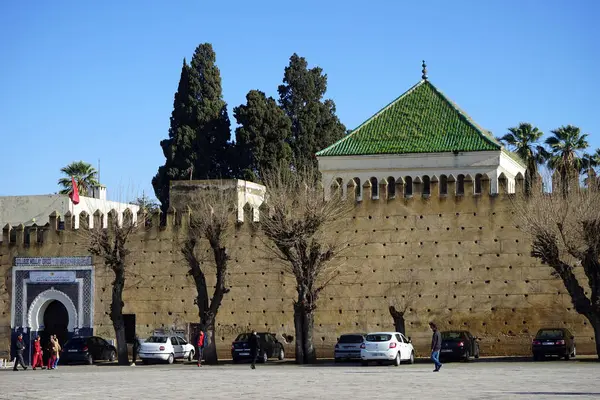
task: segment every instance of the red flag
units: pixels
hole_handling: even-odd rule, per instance
[[[72,191],[69,196],[73,203],[73,204],[77,205],[79,202],[79,193],[77,185],[75,180],[73,176],[72,179]]]

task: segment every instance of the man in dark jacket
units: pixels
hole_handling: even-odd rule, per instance
[[[253,331],[252,334],[249,339],[250,353],[252,362],[251,364],[251,368],[255,370],[255,365],[257,360],[260,348],[260,343],[258,335],[256,331]]]
[[[22,334],[19,334],[15,345],[16,349],[16,356],[14,362],[14,366],[13,371],[17,371],[18,369],[17,368],[19,364],[20,364],[24,371],[28,368],[24,365],[23,353],[25,348],[25,343],[24,345]]]
[[[433,372],[438,372],[442,366],[439,360],[439,356],[441,348],[442,340],[441,334],[438,329],[435,323],[431,322],[430,321],[429,325],[433,332],[431,348],[431,358],[435,365],[435,368]]]

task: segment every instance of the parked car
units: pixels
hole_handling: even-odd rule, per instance
[[[181,337],[173,335],[155,335],[150,337],[144,342],[140,344],[138,355],[142,362],[146,364],[152,361],[165,361],[171,365],[177,359],[192,361],[194,361],[195,347],[191,344]]]
[[[442,340],[442,344],[440,354],[440,358],[445,360],[452,359],[469,361],[472,357],[479,358],[480,354],[480,350],[478,340],[478,338],[473,336],[469,331],[446,331],[441,332]]]
[[[538,331],[532,343],[532,352],[535,360],[541,360],[548,356],[555,356],[562,357],[566,360],[576,357],[576,348],[574,336],[568,329],[562,328],[545,328]]]
[[[339,337],[334,349],[334,358],[335,362],[339,362],[343,360],[361,360],[361,345],[364,341],[365,337],[365,334],[344,334]]]
[[[84,362],[91,365],[94,361],[103,360],[114,361],[117,356],[116,348],[104,339],[96,336],[90,337],[74,337],[66,342],[61,350],[60,359],[60,364],[67,364],[77,362]]]
[[[260,347],[258,355],[258,361],[264,363],[270,358],[276,358],[282,361],[285,357],[285,351],[282,343],[278,341],[274,334],[263,332],[258,333]],[[244,360],[249,361],[251,358],[249,342],[252,333],[242,333],[244,334],[239,334],[232,344],[231,349],[232,358],[234,362],[239,362]]]
[[[400,365],[404,360],[413,365],[415,354],[414,349],[410,339],[407,339],[402,333],[396,332],[381,332],[377,333],[371,333],[367,334],[364,341],[361,345],[361,363],[366,366],[371,361],[376,361],[380,364],[384,362],[391,362],[396,366]]]

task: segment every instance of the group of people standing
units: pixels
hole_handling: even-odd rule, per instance
[[[56,369],[59,361],[61,348],[59,341],[56,335],[50,335],[49,342],[47,347],[48,355],[48,359],[46,369]],[[36,370],[38,367],[44,370],[43,355],[44,354],[41,343],[41,339],[38,335],[34,340],[33,345],[33,352],[32,369]],[[22,335],[19,333],[16,344],[16,355],[13,370],[17,372],[19,364],[25,371],[27,368],[24,363],[23,354],[25,347]]]

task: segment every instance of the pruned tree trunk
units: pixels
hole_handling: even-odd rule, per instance
[[[314,312],[310,308],[305,306],[302,302],[299,301],[294,304],[294,320],[296,339],[295,345],[296,355],[296,363],[299,364],[314,363],[316,360],[316,352],[314,346],[313,336],[314,324]]]
[[[128,365],[129,363],[128,352],[125,331],[125,327],[123,315],[123,306],[122,295],[125,282],[124,269],[122,266],[115,266],[113,270],[115,274],[115,278],[113,282],[112,293],[111,313],[110,315],[115,332],[117,345],[116,344],[119,365]]]
[[[205,325],[206,326],[205,333],[206,334],[205,339],[204,356],[205,363],[211,365],[216,365],[218,362],[218,357],[216,345],[215,335],[215,331],[214,327],[215,325],[214,321],[212,322],[206,322]]]
[[[398,312],[394,306],[390,306],[389,311],[394,321],[394,326],[396,331],[406,335],[404,312]]]

